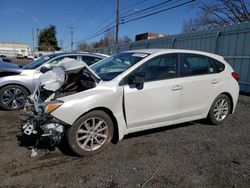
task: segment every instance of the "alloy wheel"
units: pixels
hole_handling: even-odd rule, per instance
[[[21,89],[17,88],[9,88],[3,92],[1,96],[1,99],[4,106],[5,104],[5,106],[13,109],[17,109],[23,106],[25,102],[25,95]]]
[[[81,148],[86,151],[92,151],[96,150],[102,146],[105,142],[108,137],[108,126],[106,122],[102,119],[97,117],[92,117],[94,118],[90,118],[84,121],[78,129],[76,133],[76,137],[77,143],[79,146]]]
[[[229,110],[229,105],[227,100],[223,98],[219,99],[216,103],[214,107],[214,118],[218,121],[222,121],[227,117]]]

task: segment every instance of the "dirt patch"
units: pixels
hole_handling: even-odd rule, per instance
[[[209,125],[199,122],[186,123],[129,135],[123,140],[114,145],[109,145],[106,150],[96,156],[81,158],[63,154],[57,149],[54,151],[39,151],[39,156],[33,160],[29,158],[30,150],[19,146],[17,141],[16,134],[18,130],[16,123],[20,116],[20,112],[0,112],[0,162],[0,180],[0,187],[143,187],[216,187],[248,187],[250,183],[250,96],[240,96],[239,101],[235,114],[230,117],[222,126],[215,126]]]

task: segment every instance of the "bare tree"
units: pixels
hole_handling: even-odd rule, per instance
[[[127,44],[133,41],[132,40],[130,37],[126,36],[124,36],[124,37],[119,39],[119,44]]]
[[[207,29],[230,24],[243,22],[248,21],[250,21],[250,4],[249,0],[218,0],[214,1],[201,1],[197,3],[197,7],[200,11],[200,16],[197,18],[185,21],[183,25],[183,32],[189,32],[194,30],[198,30]]]
[[[90,45],[87,43],[83,42],[79,44],[78,43],[77,50],[80,51],[85,51],[89,49],[90,49]]]

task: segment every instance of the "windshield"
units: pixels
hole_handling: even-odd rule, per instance
[[[22,67],[24,69],[35,69],[39,67],[46,62],[56,56],[55,54],[51,54],[51,55],[42,56],[38,59]]]
[[[114,55],[99,62],[91,66],[91,70],[92,68],[96,74],[104,81],[108,81],[111,80],[128,69],[135,64],[144,58],[148,56],[148,54],[142,53],[133,53],[129,52],[131,53],[121,53]]]

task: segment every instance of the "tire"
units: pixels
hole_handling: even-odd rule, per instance
[[[114,129],[112,120],[109,116],[109,115],[102,111],[98,110],[94,111],[92,111],[79,118],[67,131],[66,134],[67,141],[69,145],[69,146],[77,155],[82,156],[88,156],[96,154],[103,150],[110,142],[113,136]]]
[[[25,104],[25,99],[28,95],[29,94],[27,90],[23,87],[18,85],[9,85],[2,87],[0,90],[0,107],[3,109],[8,111],[19,110],[23,108]]]
[[[227,95],[223,94],[221,94],[215,99],[211,107],[207,118],[209,122],[215,125],[218,125],[223,123],[228,117],[231,111],[232,105]]]

